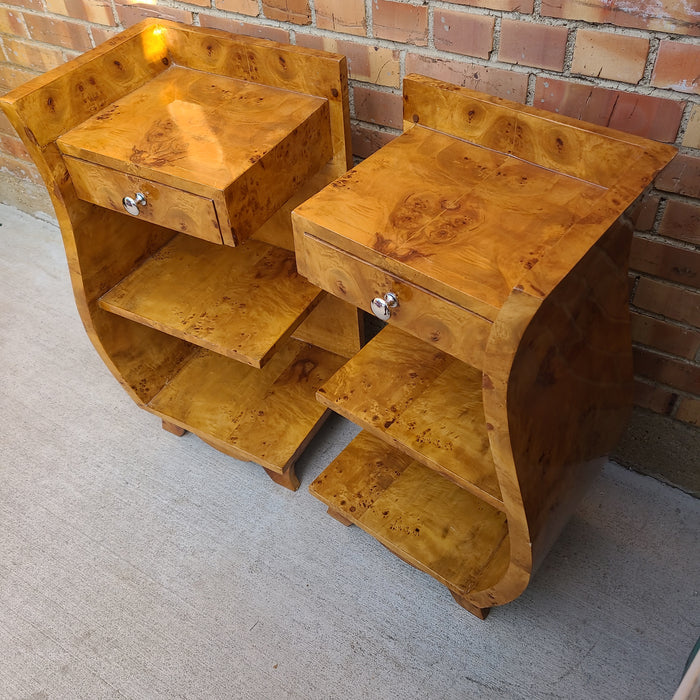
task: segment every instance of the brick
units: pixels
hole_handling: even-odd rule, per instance
[[[519,12],[525,14],[532,14],[534,6],[534,0],[449,0],[453,4],[497,10],[509,12]]]
[[[199,17],[201,27],[220,29],[235,34],[239,34],[268,39],[282,43],[289,43],[289,32],[279,27],[254,24],[222,17],[200,14]]]
[[[631,315],[632,331],[633,342],[663,351],[673,355],[693,360],[700,349],[700,333],[690,330],[679,325],[638,313],[634,310]]]
[[[254,17],[258,16],[260,11],[258,1],[256,0],[216,0],[215,7],[220,10],[242,14]]]
[[[700,36],[700,24],[697,20],[697,10],[693,8],[694,2],[685,0],[665,0],[661,2],[645,2],[625,0],[542,0],[541,14],[545,16],[586,21],[600,24],[605,23],[620,26],[696,36]]]
[[[315,0],[316,22],[318,28],[355,35],[365,36],[367,27],[365,1],[361,0]]]
[[[637,285],[633,303],[637,307],[686,324],[700,328],[700,292],[673,286],[658,280],[653,280],[647,277],[641,277]]]
[[[21,7],[27,9],[43,12],[45,9],[43,3],[39,0],[4,0],[4,4],[9,5]]]
[[[691,201],[668,200],[658,231],[660,235],[700,245],[700,204],[696,204]]]
[[[700,94],[700,44],[681,43],[676,41],[662,40],[659,45],[658,53],[651,78],[651,84],[660,88],[666,88],[685,93]]]
[[[39,74],[39,73],[5,63],[0,65],[0,93],[9,91],[16,87],[25,83]]]
[[[0,134],[0,150],[5,153],[10,155],[20,160],[32,162],[31,156],[30,156],[21,140],[16,136]]]
[[[43,184],[43,181],[36,167],[33,163],[26,162],[0,152],[0,171],[6,171],[21,180],[26,180],[38,184]]]
[[[691,148],[700,149],[700,105],[694,105],[691,112],[690,116],[682,141],[682,145]]]
[[[385,0],[373,0],[373,29],[375,37],[422,46],[427,46],[428,10],[427,6],[419,6]]]
[[[660,202],[660,198],[656,196],[647,195],[633,207],[629,213],[631,219],[636,231],[647,231],[651,230],[655,222],[658,209]]]
[[[631,269],[649,274],[667,280],[696,288],[700,287],[700,253],[685,249],[656,240],[634,237],[632,244],[630,259],[630,265]]]
[[[354,98],[354,116],[362,121],[400,129],[403,122],[403,101],[401,95],[372,89],[367,87],[355,86],[353,90]]]
[[[108,28],[95,26],[91,28],[92,35],[95,46],[97,46],[108,40],[112,38],[118,34],[120,30],[116,28]]]
[[[22,37],[28,37],[29,35],[22,20],[22,14],[0,6],[0,33]]]
[[[527,95],[528,76],[524,73],[517,73],[513,71],[450,60],[419,55],[409,53],[406,57],[406,73],[417,73],[440,80],[453,83],[514,101],[524,103]]]
[[[667,357],[642,348],[635,347],[633,353],[635,374],[639,375],[682,391],[696,394],[700,393],[700,371],[697,365]]]
[[[535,87],[534,106],[593,123],[606,126],[640,136],[671,143],[675,141],[683,113],[685,102],[573,83],[551,78],[538,76]]]
[[[128,27],[146,18],[153,17],[171,20],[188,24],[192,24],[193,20],[192,12],[183,9],[170,7],[163,5],[157,5],[142,3],[129,3],[128,0],[114,0],[114,4],[120,21],[124,27]]]
[[[637,84],[642,79],[649,49],[649,39],[591,30],[579,29],[576,34],[576,38],[572,66],[573,73]]]
[[[695,157],[685,154],[677,154],[674,158],[662,171],[655,180],[654,185],[658,189],[700,199],[700,157]]]
[[[561,26],[552,26],[503,18],[501,25],[499,55],[499,60],[510,63],[560,71],[563,70],[564,65],[568,28]]]
[[[434,13],[434,27],[433,31],[435,48],[441,50],[487,59],[493,47],[493,39],[495,18],[491,16],[470,14],[465,12],[441,11],[436,9]]]
[[[87,27],[77,23],[41,15],[25,15],[25,20],[32,38],[38,41],[61,46],[83,52],[93,47]]]
[[[378,130],[366,125],[356,123],[352,123],[351,127],[352,141],[352,151],[355,156],[363,159],[368,157],[395,138],[396,134]]]
[[[94,23],[109,26],[115,26],[116,22],[114,16],[111,3],[106,0],[45,0],[46,4],[46,8],[49,12],[66,16],[75,19],[81,19]]]
[[[53,68],[65,62],[62,52],[58,49],[7,37],[3,39],[5,56],[8,61],[18,65],[34,69],[43,72]]]
[[[677,419],[695,426],[700,426],[700,400],[692,398],[682,397],[679,403],[678,408],[674,417]]]
[[[397,50],[381,47],[363,44],[350,40],[302,34],[298,32],[296,36],[296,43],[301,46],[342,54],[347,58],[349,75],[350,79],[388,87],[400,87],[400,55]]]
[[[0,134],[4,134],[14,136],[16,136],[16,132],[10,121],[2,110],[0,110]]]
[[[288,22],[299,25],[306,25],[311,23],[311,12],[309,0],[263,0],[262,4],[264,16],[270,19],[284,22]]]
[[[637,378],[634,384],[634,404],[663,415],[669,415],[675,404],[678,398],[677,394],[665,388],[651,384]]]

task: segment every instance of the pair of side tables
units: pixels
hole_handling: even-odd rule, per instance
[[[296,490],[295,461],[332,408],[364,429],[309,487],[337,520],[362,527],[399,557],[441,581],[464,608],[482,619],[490,607],[511,601],[521,593],[623,428],[630,402],[631,370],[627,265],[632,226],[626,212],[674,153],[674,148],[414,75],[404,79],[404,133],[351,171],[347,71],[344,57],[166,21],[146,20],[78,58],[10,92],[0,102],[36,163],[50,192],[63,235],[76,302],[88,335],[107,366],[138,405],[161,418],[164,428],[179,435],[187,430],[236,459],[257,462],[279,484]],[[386,323],[365,345],[361,310],[373,312]]]

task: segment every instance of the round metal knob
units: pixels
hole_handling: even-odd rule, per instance
[[[390,292],[385,294],[383,299],[379,297],[373,299],[370,305],[372,311],[376,317],[386,322],[391,316],[391,309],[398,307],[399,303],[396,295]]]
[[[145,207],[147,203],[147,199],[143,193],[137,192],[133,198],[128,196],[124,197],[122,201],[124,207],[127,212],[132,215],[137,216],[140,214],[139,206]]]

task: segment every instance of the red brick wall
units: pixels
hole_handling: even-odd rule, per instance
[[[133,4],[124,0],[0,0],[0,90],[4,91],[98,43],[145,16],[159,16],[347,54],[350,68],[354,153],[364,158],[397,134],[401,124],[400,85],[406,72],[419,72],[532,105],[675,144],[681,153],[658,178],[651,195],[639,212],[632,256],[631,293],[638,405],[689,424],[700,425],[700,17],[699,5],[691,0],[455,0],[451,2],[422,0],[156,0],[151,4]],[[8,122],[0,115],[0,169],[34,182],[40,179]]]

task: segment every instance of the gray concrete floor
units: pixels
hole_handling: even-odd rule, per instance
[[[431,698],[644,700],[670,697],[679,682],[685,660],[700,632],[699,500],[610,462],[524,595],[481,622],[461,610],[439,583],[399,561],[358,528],[344,528],[329,517],[305,488],[354,435],[355,428],[337,416],[329,421],[298,464],[303,487],[295,494],[275,486],[258,467],[229,459],[188,434],[181,439],[162,431],[156,418],[136,408],[104,367],[86,337],[75,310],[58,228],[9,207],[0,205],[0,597],[0,698]]]

